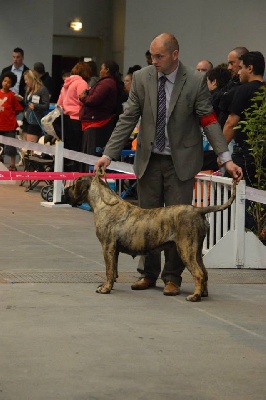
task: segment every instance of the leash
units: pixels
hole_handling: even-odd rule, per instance
[[[111,189],[108,184],[107,180],[107,176],[106,171],[102,168],[100,167],[96,172],[96,173],[92,181],[96,180],[100,183],[99,181],[103,179],[100,178],[104,178],[104,180],[106,184],[110,191],[111,191]],[[100,195],[101,199],[105,204],[109,206],[113,206],[119,203],[120,200],[118,196],[116,194],[117,198],[117,199],[114,200],[116,201],[108,202],[105,200],[103,194],[102,196],[101,186],[99,186]]]
[[[35,110],[31,110],[29,115],[29,119],[30,123],[34,124],[33,123],[34,119],[35,118],[35,119],[37,122],[37,123],[41,129],[44,135],[48,135],[47,134],[44,130],[34,111]],[[33,115],[34,118],[33,119],[32,116]]]
[[[101,167],[96,171],[96,173],[93,179],[94,180],[96,180],[97,178],[98,182],[100,178],[101,179],[103,177],[106,184],[108,184],[107,181],[107,174],[105,170]]]

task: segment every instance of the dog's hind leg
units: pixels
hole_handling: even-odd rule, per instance
[[[205,298],[208,294],[207,290],[206,292],[205,283],[207,286],[207,282],[205,282],[205,277],[203,272],[196,261],[192,260],[190,260],[190,264],[187,264],[187,267],[191,273],[192,274],[195,286],[194,287],[194,293],[188,296],[187,296],[186,300],[189,301],[193,302],[197,302],[201,301],[202,294],[204,293]]]
[[[208,273],[204,264],[203,260],[202,251],[202,247],[203,247],[202,245],[198,247],[197,256],[197,261],[203,273],[204,278],[202,286],[201,295],[201,297],[208,297]],[[202,242],[203,244],[203,241]]]
[[[118,257],[119,253],[117,250],[115,245],[109,243],[109,244],[102,244],[104,257],[106,268],[106,275],[107,279],[106,283],[99,286],[96,291],[97,293],[106,294],[110,293],[113,287],[113,285],[117,277],[117,273]]]
[[[197,251],[196,244],[188,241],[182,241],[182,249],[179,243],[178,249],[179,253],[184,264],[190,272],[192,274],[195,286],[194,287],[194,293],[188,296],[187,296],[186,300],[193,302],[197,302],[201,301],[201,297],[204,280],[204,273],[201,268],[197,260]]]
[[[198,258],[198,263],[200,266],[203,273],[204,278],[202,286],[201,295],[201,297],[208,297],[208,273],[203,262],[202,255],[201,256],[199,260]]]

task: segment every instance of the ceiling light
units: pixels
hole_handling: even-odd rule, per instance
[[[82,22],[78,20],[74,20],[76,21],[71,21],[70,24],[70,28],[74,30],[74,31],[78,31],[82,30]]]

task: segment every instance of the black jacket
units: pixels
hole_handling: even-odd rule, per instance
[[[51,97],[53,96],[54,89],[54,85],[53,80],[49,74],[50,73],[46,72],[40,77],[40,79],[45,87],[47,88]]]
[[[241,84],[238,77],[234,77],[236,78],[233,78],[219,91],[220,99],[219,101],[217,97],[216,99],[216,104],[218,103],[219,112],[218,113],[218,120],[222,128],[222,130],[230,113],[229,109],[232,102],[236,90],[240,85]]]

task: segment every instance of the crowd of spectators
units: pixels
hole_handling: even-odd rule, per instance
[[[129,67],[123,78],[118,65],[113,61],[107,61],[101,66],[100,75],[98,71],[98,67],[95,61],[80,62],[73,66],[72,71],[62,71],[63,84],[59,97],[55,102],[63,108],[65,132],[65,147],[71,150],[80,151],[90,154],[99,155],[99,150],[104,148],[114,128],[120,114],[125,110],[132,83],[134,73],[143,67],[137,64]],[[258,52],[249,52],[246,47],[241,46],[231,50],[228,55],[228,61],[215,66],[207,59],[199,60],[195,68],[200,74],[206,74],[208,86],[214,111],[228,141],[230,150],[234,157],[237,150],[237,161],[239,162],[239,148],[243,149],[245,147],[238,132],[236,141],[234,128],[239,120],[243,118],[244,109],[250,104],[250,100],[263,82],[264,66],[264,57]],[[23,135],[26,140],[38,141],[43,132],[41,125],[41,118],[49,109],[49,102],[53,97],[53,79],[46,70],[43,62],[35,62],[31,70],[24,63],[24,51],[18,47],[13,50],[13,63],[2,70],[1,83],[2,87],[1,92],[5,94],[6,80],[13,85],[9,90],[14,94],[16,102],[12,112],[17,114],[17,120],[22,120]],[[243,74],[243,55],[252,53],[253,57],[247,57],[248,62],[255,62],[256,57],[260,57],[260,73],[250,79],[258,83],[251,84]],[[214,151],[209,144],[204,155],[204,162],[201,169],[219,169]],[[15,135],[16,125],[9,130],[4,129],[5,125],[0,125],[2,135]],[[146,63],[148,67],[154,63],[149,49],[145,53]],[[10,155],[10,147],[6,148],[0,156],[2,160],[5,153]],[[72,170],[81,169],[78,163],[73,163]],[[250,184],[252,174],[246,173]],[[12,155],[11,168],[15,168]],[[2,104],[1,116],[4,116]],[[250,64],[252,70],[257,68]],[[13,73],[8,77],[6,73]],[[244,106],[236,107],[240,103]],[[246,164],[248,169],[250,163]]]

